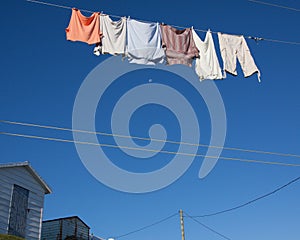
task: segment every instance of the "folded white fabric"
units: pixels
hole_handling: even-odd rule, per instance
[[[126,55],[130,63],[153,65],[159,63],[163,63],[165,60],[165,55],[164,50],[161,45],[161,33],[160,27],[158,23],[147,23],[131,19],[127,19],[127,42]]]
[[[222,73],[217,56],[214,43],[213,40],[211,31],[207,31],[205,39],[203,42],[197,34],[193,28],[192,30],[193,37],[196,47],[198,48],[199,52],[199,58],[196,58],[195,63],[195,71],[201,81],[205,79],[221,79],[223,78]]]

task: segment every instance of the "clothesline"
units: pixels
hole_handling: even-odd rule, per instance
[[[236,64],[238,59],[243,71],[244,77],[249,77],[257,72],[258,81],[261,82],[260,77],[260,71],[256,65],[243,35],[231,35],[218,32],[218,36],[221,55],[223,62],[223,75],[218,59],[211,31],[207,31],[204,41],[200,38],[193,27],[185,28],[181,30],[177,28],[167,24],[156,22],[146,22],[126,17],[122,17],[116,21],[112,20],[109,15],[95,12],[88,17],[82,14],[80,10],[76,8],[72,8],[72,12],[69,23],[66,29],[66,39],[70,41],[79,41],[84,42],[90,45],[95,43],[94,54],[98,56],[102,54],[121,55],[127,59],[129,63],[152,65],[159,64],[164,64],[168,65],[181,64],[191,67],[193,66],[200,81],[207,79],[211,80],[224,79],[227,73],[237,76],[237,71]]]
[[[269,6],[280,8],[289,10],[296,11],[300,12],[300,9],[290,7],[276,4],[266,2],[254,0],[249,0],[247,1],[251,2],[264,5]]]
[[[267,38],[250,36],[246,36],[242,34],[233,34],[236,35],[240,35],[246,37],[244,38],[252,39],[256,41],[263,41],[261,40],[272,42],[288,44],[295,45],[300,45],[300,42],[289,41],[273,39]],[[28,2],[45,5],[49,6],[54,7],[60,8],[67,9],[71,10],[73,7],[62,5],[55,4],[41,1],[33,0],[25,0]],[[192,28],[196,31],[201,32],[206,32],[210,31],[211,33],[215,34],[219,33],[217,31],[205,30],[196,28]],[[90,13],[94,13],[95,11],[88,10],[84,9],[78,9],[82,12]],[[106,14],[112,17],[118,18],[122,18],[123,16],[114,15],[110,14]],[[172,25],[171,24],[169,25],[177,28],[185,28],[187,27]],[[136,19],[136,20],[145,22],[154,23],[150,21],[141,20]],[[104,13],[102,12],[101,12],[102,14]]]

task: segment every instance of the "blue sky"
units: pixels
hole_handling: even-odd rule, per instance
[[[300,167],[291,167],[220,160],[207,177],[199,180],[198,173],[204,158],[196,157],[188,169],[177,181],[162,189],[152,192],[137,194],[119,191],[111,188],[94,178],[84,166],[73,143],[65,143],[0,135],[1,163],[29,161],[54,192],[45,198],[44,220],[74,215],[81,217],[90,227],[93,234],[106,238],[125,234],[160,220],[181,210],[192,216],[205,214],[233,207],[266,193],[298,176]],[[18,0],[5,1],[1,17],[1,58],[0,119],[14,121],[71,128],[74,102],[80,86],[91,71],[111,56],[93,56],[93,46],[78,42],[67,42],[65,34],[71,12],[67,9],[51,7]],[[256,75],[244,79],[239,64],[237,77],[227,75],[226,79],[215,82],[223,101],[226,113],[227,127],[225,146],[276,152],[299,154],[300,124],[300,105],[299,96],[300,82],[299,63],[300,45],[267,41],[256,42],[247,38],[248,45],[261,72],[262,83],[258,83]],[[121,0],[79,1],[50,1],[53,3],[137,19],[199,29],[294,42],[300,42],[299,12],[259,4],[244,0],[222,1],[218,0],[181,2],[177,1],[125,1]],[[231,239],[299,239],[299,183],[295,183],[276,194],[241,209],[213,217],[197,218],[203,223]],[[198,117],[201,136],[200,143],[209,144],[211,127],[207,106],[201,97],[181,79],[168,72],[164,73],[156,69],[142,69],[124,76],[117,80],[98,105],[95,122],[97,131],[110,132],[110,115],[114,104],[122,94],[135,86],[147,83],[151,78],[154,83],[165,84],[181,92],[191,103]],[[129,128],[133,136],[149,137],[148,130],[154,124],[164,125],[168,140],[180,141],[179,125],[175,115],[162,106],[151,104],[140,108],[132,116]],[[173,155],[160,153],[149,159],[130,157],[117,149],[105,148],[105,152],[112,162],[126,170],[140,173],[156,170],[172,160]],[[176,216],[163,223],[119,239],[180,239],[180,217]],[[69,139],[74,136],[69,132],[42,129],[0,123],[0,131]],[[186,239],[223,239],[204,228],[191,219],[185,218]],[[292,163],[298,163],[299,159],[224,150],[221,156]],[[279,0],[268,2],[300,9],[300,4],[292,0]],[[221,66],[217,35],[213,34],[214,41]],[[111,144],[115,142],[111,137],[98,140]],[[178,146],[166,146],[165,150],[176,151]],[[199,148],[198,154],[206,154],[206,148]],[[191,68],[181,67],[193,74]],[[199,31],[199,36],[204,39],[204,33]],[[205,88],[206,82],[198,82]],[[143,146],[146,142],[136,141]]]

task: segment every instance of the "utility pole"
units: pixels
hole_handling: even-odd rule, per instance
[[[183,212],[180,208],[179,214],[180,212],[180,217],[181,231],[181,240],[185,240],[184,227]]]

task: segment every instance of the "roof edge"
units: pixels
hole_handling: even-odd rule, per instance
[[[53,192],[52,191],[48,184],[44,181],[41,177],[32,167],[29,162],[30,161],[23,161],[25,162],[20,162],[8,163],[0,164],[0,170],[1,168],[18,167],[25,167],[26,169],[34,178],[43,188],[45,190],[45,194],[49,194]]]
[[[74,216],[63,217],[54,219],[44,220],[43,219],[43,223],[45,222],[49,222],[63,220],[71,219],[75,218],[81,221],[86,227],[90,229],[90,227],[78,216],[74,215]]]

